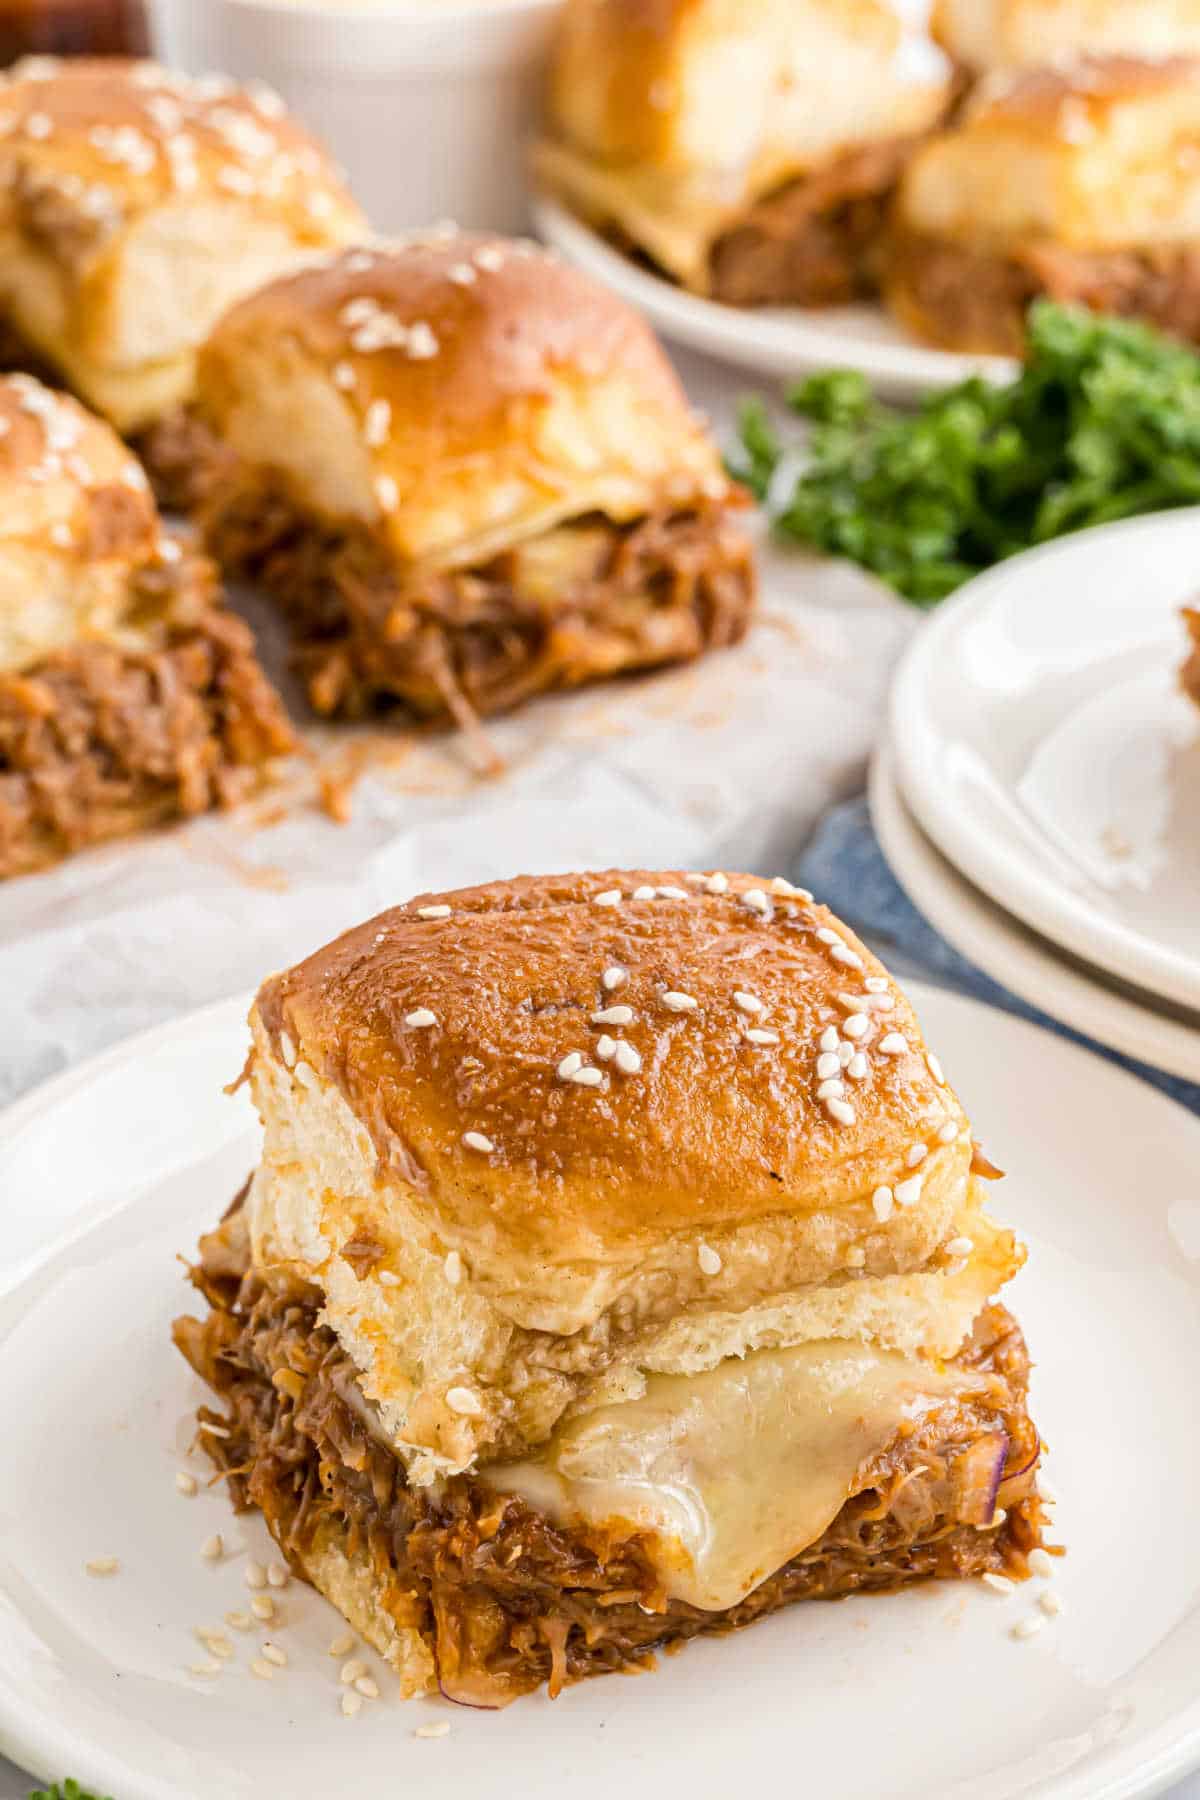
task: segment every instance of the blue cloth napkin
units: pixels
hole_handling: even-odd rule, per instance
[[[1063,1026],[1009,992],[949,946],[909,900],[890,871],[872,827],[865,798],[838,806],[826,816],[807,846],[795,877],[852,926],[884,959],[901,952],[918,974],[1038,1023],[1111,1058],[1200,1115],[1200,1087],[1126,1058]]]

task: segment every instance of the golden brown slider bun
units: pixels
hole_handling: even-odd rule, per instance
[[[269,468],[283,475],[304,512],[372,524],[405,563],[439,569],[476,563],[565,519],[597,511],[620,523],[661,505],[730,492],[716,451],[645,322],[607,290],[528,243],[446,233],[388,248],[357,250],[273,283],[243,301],[220,322],[198,359],[198,402],[202,415],[245,468]]]
[[[123,625],[129,602],[127,579],[130,568],[151,555],[159,541],[159,520],[142,467],[109,426],[70,399],[24,375],[0,378],[0,671],[20,671],[80,637],[110,637]]]
[[[1008,67],[1041,65],[1078,54],[1122,53],[1147,58],[1200,53],[1200,4],[1195,0],[1058,0],[935,0],[932,21],[934,36],[959,63],[976,72]]]
[[[362,234],[364,219],[317,142],[286,116],[277,97],[260,85],[241,90],[222,77],[189,80],[142,61],[36,58],[17,64],[0,85],[0,306],[16,333],[87,401],[124,432],[137,431],[186,400],[191,391],[194,349],[231,301],[305,258]]]
[[[683,284],[702,290],[709,286],[708,251],[724,228],[760,196],[850,148],[926,129],[940,116],[949,95],[949,70],[930,45],[914,57],[894,11],[881,0],[570,0],[563,15],[549,91],[547,137],[536,158],[542,177],[588,216],[617,226]]]
[[[563,1414],[638,1395],[648,1372],[695,1373],[750,1350],[839,1337],[947,1357],[957,1350],[985,1300],[1019,1265],[1019,1251],[982,1213],[970,1128],[905,999],[863,945],[810,896],[784,882],[642,871],[522,879],[418,899],[379,916],[263,986],[252,1013],[251,1083],[267,1136],[248,1205],[255,1267],[270,1280],[297,1278],[322,1290],[326,1319],[359,1369],[362,1388],[415,1481],[544,1441]]]

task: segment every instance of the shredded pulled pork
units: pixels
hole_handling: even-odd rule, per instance
[[[136,574],[131,626],[146,625],[145,641],[136,646],[81,640],[22,673],[0,673],[0,879],[34,870],[80,848],[173,818],[236,802],[261,782],[264,762],[293,748],[294,740],[280,703],[257,661],[249,628],[214,603],[211,566],[200,558],[155,566]]]
[[[1190,637],[1190,653],[1183,666],[1181,678],[1184,691],[1200,706],[1200,608],[1183,608],[1183,615]]]
[[[1021,1576],[1042,1529],[1034,1476],[1040,1445],[1025,1404],[1029,1364],[1021,1333],[1003,1307],[987,1308],[958,1362],[995,1378],[986,1394],[949,1399],[860,1471],[857,1489],[822,1537],[726,1613],[706,1613],[665,1595],[641,1539],[559,1529],[517,1499],[497,1495],[467,1474],[432,1488],[409,1488],[402,1465],[364,1424],[355,1369],[319,1317],[320,1296],[314,1289],[275,1290],[238,1271],[237,1233],[226,1226],[205,1240],[193,1280],[211,1304],[208,1317],[176,1321],[175,1342],[225,1409],[201,1414],[229,1434],[203,1437],[239,1508],[256,1504],[297,1572],[303,1574],[306,1550],[332,1538],[373,1570],[382,1611],[420,1630],[432,1650],[442,1691],[471,1705],[500,1706],[546,1681],[554,1694],[567,1682],[602,1673],[650,1666],[654,1652],[698,1635],[735,1629],[795,1601],[890,1589],[924,1578],[958,1578],[990,1570]]]
[[[712,297],[738,307],[788,303],[814,307],[843,303],[878,291],[878,252],[893,191],[917,139],[902,137],[882,141],[847,153],[753,204],[715,243],[710,259]]]

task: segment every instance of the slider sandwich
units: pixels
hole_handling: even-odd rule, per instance
[[[173,416],[191,394],[195,349],[232,301],[286,269],[361,234],[365,221],[321,147],[287,117],[277,96],[259,83],[242,90],[221,76],[193,80],[139,60],[26,58],[0,79],[0,318],[11,340],[7,352],[22,366],[48,370],[127,436]]]
[[[730,304],[831,305],[875,290],[879,241],[895,181],[920,136],[936,125],[951,101],[950,63],[931,43],[908,38],[895,11],[881,0],[611,0],[569,0],[562,19],[550,85],[546,129],[534,161],[540,180],[586,219],[693,291]]]
[[[1027,1410],[1028,1357],[1018,1324],[995,1298],[1024,1253],[983,1204],[990,1167],[904,996],[848,929],[788,882],[642,871],[520,879],[418,899],[380,915],[262,986],[252,1010],[248,1077],[265,1132],[262,1159],[235,1205],[203,1243],[192,1277],[209,1310],[175,1324],[176,1343],[214,1394],[201,1413],[201,1438],[239,1506],[257,1505],[286,1557],[397,1671],[403,1688],[496,1707],[539,1685],[645,1666],[656,1649],[749,1623],[790,1603],[990,1573],[1021,1577],[1040,1539],[1039,1436]]]
[[[1200,4],[1195,0],[1068,0],[935,0],[931,22],[934,36],[960,67],[976,75],[998,69],[1047,64],[1083,54],[1124,54],[1147,58],[1200,54]]]
[[[1026,307],[1038,296],[1149,322],[1185,340],[1200,341],[1200,59],[1141,60],[1122,56],[1090,56],[1062,65],[990,77],[980,84],[956,126],[931,140],[913,157],[899,189],[885,280],[885,296],[902,321],[920,336],[951,350],[1019,354],[1024,346]]]
[[[294,747],[280,700],[258,665],[249,628],[222,607],[214,566],[164,535],[143,468],[107,424],[26,375],[0,376],[0,879],[39,868],[87,845],[235,801],[260,785],[272,758]]]
[[[529,244],[445,231],[396,246],[357,250],[267,286],[228,313],[200,352],[195,427],[209,445],[198,515],[216,559],[271,591],[289,621],[312,704],[321,714],[360,715],[381,703],[401,702],[409,714],[467,724],[547,690],[687,659],[740,639],[750,618],[755,586],[751,545],[737,518],[745,503],[646,324],[608,292]]]

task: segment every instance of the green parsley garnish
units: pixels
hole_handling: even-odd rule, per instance
[[[874,400],[862,375],[839,369],[806,379],[787,393],[789,406],[811,424],[795,477],[779,467],[787,450],[761,401],[747,400],[740,411],[741,451],[731,463],[732,472],[769,506],[775,533],[862,563],[914,604],[929,607],[992,563],[1065,533],[1141,513],[1200,501],[1200,355],[1148,327],[1042,301],[1029,311],[1029,358],[1016,380],[1004,387],[972,379],[927,399],[915,413],[900,412]]]
[[[30,1795],[29,1800],[101,1800],[89,1790],[84,1790],[74,1779],[68,1779],[60,1784],[56,1784],[48,1790],[38,1790]]]

